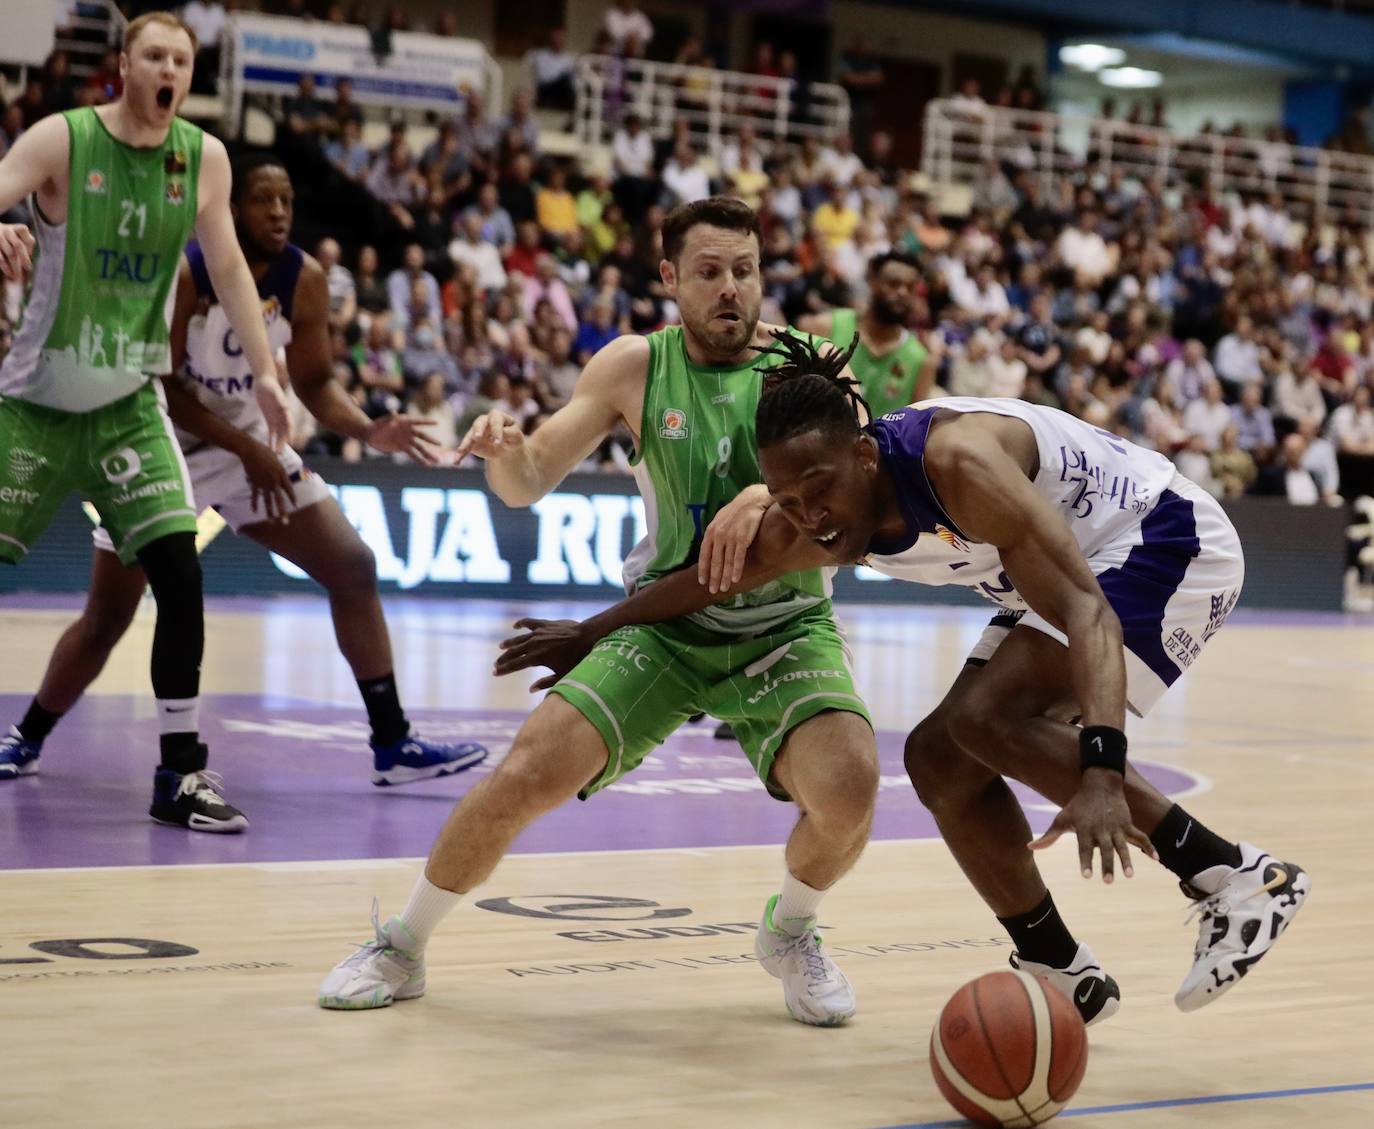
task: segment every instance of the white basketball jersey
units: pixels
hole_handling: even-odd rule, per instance
[[[210,303],[206,312],[193,315],[188,326],[186,362],[179,376],[183,387],[192,393],[206,408],[238,429],[266,443],[268,432],[253,390],[253,373],[239,341],[222,306],[217,302],[199,246],[192,242],[186,251],[199,296]],[[292,341],[291,308],[304,256],[300,249],[290,244],[257,283],[269,344],[274,355]],[[177,438],[188,454],[207,444],[178,428]]]
[[[924,472],[924,449],[930,425],[938,412],[985,412],[1018,418],[1030,426],[1036,438],[1040,466],[1032,485],[1064,517],[1086,559],[1103,547],[1125,539],[1138,539],[1138,529],[1175,477],[1176,469],[1168,459],[1061,411],[1013,399],[956,397],[922,402],[881,417],[867,428],[878,442],[883,460],[894,479],[909,528],[920,533],[914,542],[870,553],[867,562],[873,569],[898,578],[931,584],[957,584],[974,589],[1002,606],[1020,610],[1027,606],[1003,572],[998,550],[992,545],[970,541],[943,509]],[[944,550],[931,548],[938,541]]]

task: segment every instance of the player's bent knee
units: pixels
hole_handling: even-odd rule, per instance
[[[489,787],[514,808],[535,814],[555,807],[574,796],[603,772],[609,754],[598,732],[574,707],[555,695],[550,695],[535,711],[523,726],[509,752],[488,781]]]
[[[375,592],[377,588],[376,558],[372,549],[359,539],[355,544],[332,556],[327,569],[322,570],[322,574],[314,577],[332,596]]]
[[[918,800],[935,815],[960,809],[966,804],[969,795],[985,786],[997,774],[961,748],[951,732],[948,711],[939,710],[919,723],[908,736],[904,748],[904,764]]]

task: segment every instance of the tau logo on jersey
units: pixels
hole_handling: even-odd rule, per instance
[[[96,248],[95,252],[99,260],[99,278],[103,281],[126,281],[149,284],[157,280],[161,254],[140,252],[130,254],[115,248]]]
[[[16,482],[22,486],[28,482],[48,461],[44,456],[30,450],[15,447],[11,449],[8,457],[10,473]]]
[[[968,552],[970,547],[959,536],[943,524],[937,523],[934,528],[935,535],[946,544],[957,551]]]
[[[686,413],[680,409],[674,408],[664,409],[659,433],[662,438],[671,439],[685,439],[689,435]]]
[[[107,179],[102,170],[92,169],[88,174],[83,191],[89,194],[105,194],[108,190]]]
[[[282,306],[278,297],[274,295],[262,300],[262,311],[264,322],[270,327],[282,317]]]
[[[172,180],[167,182],[165,192],[165,199],[168,204],[179,206],[185,201],[185,186],[183,181],[177,180]]]

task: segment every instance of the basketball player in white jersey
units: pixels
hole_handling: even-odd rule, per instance
[[[913,730],[905,746],[907,772],[959,864],[1015,941],[1014,966],[1051,977],[1075,1002],[1088,1023],[1107,1018],[1119,1008],[1119,988],[1063,924],[1031,853],[1074,830],[1085,878],[1100,851],[1104,881],[1112,881],[1115,855],[1131,877],[1130,842],[1176,873],[1202,920],[1193,965],[1174,999],[1183,1011],[1199,1008],[1233,987],[1279,936],[1305,900],[1311,881],[1301,869],[1244,843],[1225,841],[1164,797],[1126,762],[1125,710],[1143,715],[1193,661],[1236,603],[1245,571],[1239,539],[1219,504],[1159,455],[1054,409],[1006,399],[940,399],[906,407],[860,427],[859,398],[832,360],[782,341],[791,363],[773,370],[756,418],[762,471],[770,497],[747,561],[722,592],[727,596],[798,568],[859,561],[902,580],[969,586],[1002,606],[942,704]],[[538,664],[556,671],[535,688],[554,682],[599,636],[625,623],[651,622],[689,612],[723,596],[705,590],[689,567],[582,624],[521,621],[531,631],[506,643],[498,674]],[[1022,781],[1063,806],[1049,830],[1035,842],[1004,775]]]
[[[275,453],[267,444],[267,428],[255,398],[251,369],[215,293],[200,248],[192,242],[182,264],[171,327],[173,359],[180,371],[167,387],[169,408],[187,464],[197,505],[214,507],[232,528],[298,565],[327,590],[339,645],[358,682],[370,720],[374,784],[397,784],[450,774],[478,764],[487,753],[480,744],[440,744],[412,733],[399,701],[372,555],[323,484],[288,446]],[[324,272],[316,261],[288,241],[294,200],[289,176],[276,158],[260,155],[236,167],[231,199],[239,241],[257,286],[271,349],[285,351],[292,382],[302,401],[327,428],[380,449],[433,463],[433,442],[423,433],[424,421],[393,415],[371,421],[333,378],[328,330],[328,296]],[[98,528],[90,592],[82,617],[69,627],[57,645],[26,723],[38,713],[52,720],[40,733],[15,728],[0,744],[0,780],[36,773],[42,741],[60,716],[71,708],[100,671],[132,620],[146,583],[141,568],[121,566],[105,529]],[[248,821],[239,812],[229,819],[191,820],[191,830],[242,831]]]

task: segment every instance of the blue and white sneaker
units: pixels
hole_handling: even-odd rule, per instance
[[[371,741],[374,758],[373,784],[379,786],[401,784],[453,774],[471,768],[485,759],[489,752],[483,745],[469,742],[449,744],[428,740],[413,734],[385,746]]]
[[[42,743],[25,739],[16,727],[11,726],[9,732],[0,737],[0,781],[14,779],[20,776],[37,774]]]

